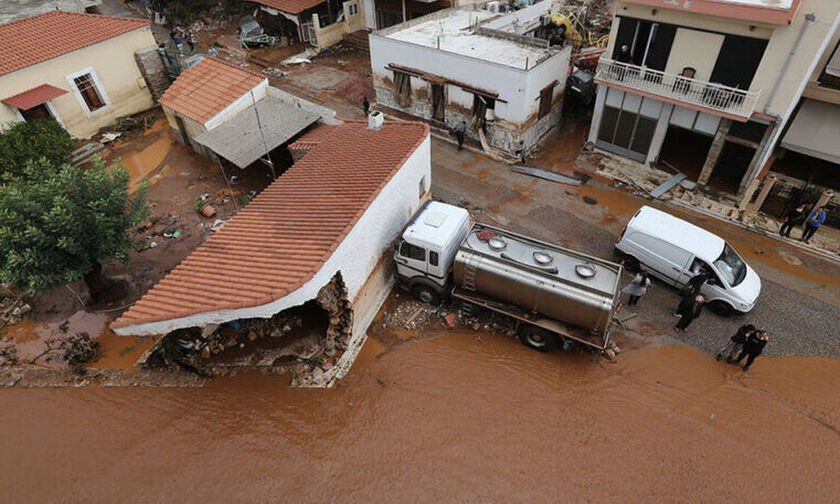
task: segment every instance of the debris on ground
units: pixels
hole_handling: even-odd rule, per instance
[[[306,50],[298,54],[285,59],[279,63],[283,66],[289,66],[307,63],[311,63],[311,58],[317,55],[317,50],[313,48],[307,48]]]
[[[551,181],[569,185],[578,186],[582,184],[581,180],[576,178],[564,175],[545,169],[522,165],[512,165],[510,168],[511,171]]]

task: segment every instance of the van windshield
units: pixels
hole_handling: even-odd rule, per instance
[[[730,286],[737,286],[744,280],[747,270],[745,262],[729,244],[725,242],[723,251],[718,259],[714,263],[715,266]]]

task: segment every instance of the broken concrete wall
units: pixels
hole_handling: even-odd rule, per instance
[[[321,288],[315,300],[321,308],[325,310],[329,317],[329,325],[326,332],[324,352],[328,358],[335,356],[337,350],[344,350],[352,330],[353,312],[350,305],[347,288],[339,270],[328,284]]]
[[[136,51],[134,55],[138,67],[155,101],[160,98],[172,82],[165,69],[159,50],[157,46],[152,46]]]

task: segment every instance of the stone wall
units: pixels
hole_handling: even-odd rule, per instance
[[[170,85],[171,81],[166,71],[158,49],[155,45],[136,51],[134,55],[138,67],[155,101],[159,99]]]

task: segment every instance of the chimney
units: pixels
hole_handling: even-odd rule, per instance
[[[384,117],[382,113],[378,111],[371,111],[368,116],[368,129],[375,130],[380,130],[384,123]]]

